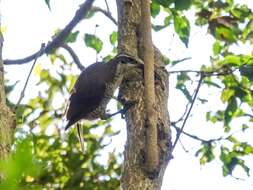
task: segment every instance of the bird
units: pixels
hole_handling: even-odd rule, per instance
[[[99,118],[103,119],[107,119],[116,114],[110,114],[106,113],[106,107],[113,95],[115,91],[119,86],[123,79],[124,75],[129,69],[134,68],[143,68],[143,62],[139,59],[129,55],[125,54],[119,54],[107,62],[97,62],[89,66],[83,70],[76,81],[71,93],[68,104],[66,112],[66,118],[68,122],[64,129],[66,130],[73,125],[82,119],[90,120],[94,120]]]

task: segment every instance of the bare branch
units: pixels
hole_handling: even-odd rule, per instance
[[[78,57],[72,48],[66,44],[64,44],[60,46],[65,49],[65,50],[69,52],[69,53],[73,59],[74,62],[81,71],[85,69],[85,68],[80,61]]]
[[[20,97],[15,107],[15,109],[17,109],[21,102],[25,94],[25,91],[29,80],[33,69],[38,58],[39,57],[44,53],[45,48],[45,44],[42,44],[41,47],[40,51],[38,52],[35,58],[32,66],[29,73],[24,86],[22,91],[21,92]]]
[[[39,49],[38,51],[31,55],[21,59],[12,60],[8,59],[4,60],[4,64],[7,65],[18,65],[16,64],[20,65],[25,64],[35,59],[40,51]]]
[[[116,19],[112,16],[111,12],[105,10],[99,7],[93,6],[91,7],[91,11],[97,12],[101,12],[102,13],[107,17],[116,25],[117,25],[117,23]]]
[[[72,19],[62,31],[50,42],[46,45],[44,53],[49,54],[53,52],[62,45],[72,30],[84,17],[88,12],[90,9],[92,5],[95,0],[87,0],[82,4],[81,4],[79,9],[77,10],[75,15]],[[38,53],[40,50],[35,53],[22,59],[12,60],[4,60],[4,64],[8,65],[23,64],[27,63],[35,59],[38,54]],[[42,55],[41,53],[40,57]]]
[[[199,141],[203,143],[207,143],[215,141],[224,140],[225,138],[223,139],[222,137],[214,138],[216,139],[211,139],[207,140],[199,137],[195,135],[193,135],[182,130],[182,132],[181,132],[181,128],[177,127],[175,124],[175,122],[171,122],[171,125],[174,127],[177,132],[177,134],[180,133],[180,132],[185,135],[195,140]]]
[[[222,68],[216,69],[212,71],[207,71],[191,70],[178,70],[168,71],[169,74],[185,73],[196,73],[197,75],[201,74],[204,76],[202,77],[215,76],[221,76],[231,74],[236,70],[239,68],[235,68],[234,70],[228,70],[230,69],[224,70],[223,66]]]
[[[195,101],[196,99],[200,88],[203,80],[204,79],[204,75],[201,73],[199,81],[196,89],[193,95],[192,101],[189,109],[183,122],[182,126],[180,130],[177,134],[175,141],[172,147],[172,153],[173,151],[174,150],[177,143],[184,128],[187,120],[188,119],[192,109]]]
[[[105,0],[105,3],[107,8],[107,12],[109,12],[110,14],[110,10],[107,0]]]

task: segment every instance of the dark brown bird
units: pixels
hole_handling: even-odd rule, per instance
[[[67,109],[66,117],[68,122],[64,130],[66,130],[72,125],[82,119],[92,120],[100,118],[105,119],[109,117],[110,115],[106,113],[106,107],[111,98],[112,98],[115,91],[122,81],[124,74],[130,68],[136,67],[143,68],[143,64],[142,64],[134,58],[128,55],[121,54],[106,63],[102,62],[98,62],[93,64],[88,67],[81,73],[76,82],[72,91],[69,101],[69,105]]]

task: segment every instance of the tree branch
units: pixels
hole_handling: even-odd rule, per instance
[[[182,130],[182,133],[181,130],[181,128],[177,127],[175,124],[175,122],[171,122],[171,124],[175,129],[177,132],[178,135],[180,132],[183,134],[195,140],[205,143],[213,142],[214,141],[218,141],[223,139],[224,138],[220,137],[213,139],[208,139],[210,140],[203,139],[195,135],[193,135]]]
[[[111,14],[111,12],[105,10],[99,7],[93,6],[91,7],[91,11],[97,12],[101,12],[102,13],[107,17],[116,25],[118,24],[116,20]]]
[[[67,51],[68,51],[72,58],[74,62],[81,71],[85,69],[85,68],[80,61],[78,57],[72,48],[66,44],[64,44],[60,46],[65,49]]]
[[[76,11],[75,15],[72,19],[60,33],[50,42],[46,45],[44,53],[49,54],[53,52],[62,45],[72,30],[84,17],[88,12],[90,9],[92,5],[95,0],[87,0],[82,4],[81,4],[79,9]],[[7,65],[24,64],[29,62],[36,58],[36,57],[40,51],[40,50],[35,53],[22,59],[12,60],[4,60],[4,64]],[[42,55],[41,53],[40,57]]]
[[[220,67],[222,68],[215,69],[211,71],[207,71],[193,70],[178,70],[168,71],[169,74],[185,73],[195,73],[199,75],[199,74],[203,74],[203,77],[214,76],[219,76],[231,74],[236,70],[240,68],[236,68],[235,70],[224,70],[224,67]]]
[[[28,75],[24,86],[22,91],[21,92],[20,97],[15,107],[16,110],[19,106],[21,102],[25,95],[25,91],[31,75],[33,69],[35,65],[38,58],[39,57],[44,53],[45,48],[45,44],[42,44],[41,47],[40,51],[38,52],[35,58],[32,66]]]
[[[143,51],[142,56],[144,63],[144,77],[145,85],[144,94],[145,98],[146,120],[147,124],[146,137],[146,149],[145,154],[146,168],[148,173],[152,173],[158,169],[159,162],[159,158],[157,136],[157,119],[155,107],[155,98],[154,75],[154,52],[151,32],[150,7],[150,0],[141,0],[141,10],[142,20],[141,24],[142,36],[142,41]]]
[[[175,141],[172,147],[172,153],[173,151],[174,150],[177,143],[180,137],[181,133],[182,133],[186,123],[187,119],[188,119],[194,104],[196,99],[201,85],[204,78],[204,77],[203,73],[201,73],[199,82],[198,83],[197,87],[194,93],[190,107],[183,122],[182,126],[180,130],[177,134]]]

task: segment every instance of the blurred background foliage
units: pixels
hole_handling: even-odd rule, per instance
[[[17,130],[13,144],[13,150],[9,159],[0,162],[0,167],[3,172],[0,189],[73,189],[94,190],[119,189],[119,180],[121,172],[122,155],[114,151],[105,151],[106,147],[110,145],[111,138],[118,133],[112,130],[110,120],[83,124],[83,133],[87,151],[83,154],[80,150],[80,145],[76,136],[76,132],[72,128],[67,134],[63,130],[63,118],[68,95],[77,77],[72,71],[76,66],[73,62],[66,59],[66,52],[57,51],[50,55],[51,65],[46,67],[39,63],[35,66],[34,73],[37,77],[39,90],[36,96],[32,98],[25,104],[21,104],[16,111]],[[194,129],[188,136],[195,140],[200,141],[200,145],[195,155],[200,160],[200,164],[205,164],[216,159],[221,160],[223,176],[233,175],[234,169],[238,166],[242,168],[246,174],[250,174],[250,164],[245,162],[244,158],[253,154],[253,145],[236,137],[233,128],[236,125],[240,132],[246,134],[253,122],[253,54],[236,54],[233,48],[238,45],[253,45],[253,12],[245,5],[229,0],[152,0],[151,9],[153,19],[152,28],[157,32],[168,27],[173,29],[183,44],[187,47],[191,33],[191,25],[194,24],[206,30],[214,39],[212,54],[209,65],[202,65],[200,71],[176,72],[176,89],[182,92],[188,102],[192,102],[192,84],[199,80],[199,76],[204,73],[203,86],[207,89],[217,89],[221,95],[216,99],[225,105],[216,109],[206,112],[206,121],[215,125],[221,123],[224,129],[224,134],[220,137],[206,140],[194,135]],[[95,34],[83,34],[81,30],[71,33],[66,41],[67,44],[76,43],[78,36],[83,36],[84,46],[94,49],[98,54],[102,50],[104,43],[110,43],[113,48],[111,53],[103,58],[107,60],[116,53],[117,39],[117,32],[113,31],[108,38],[108,42],[104,42]],[[165,56],[166,63],[169,70],[185,61],[184,57],[180,60],[174,60]],[[12,81],[6,81],[6,92],[10,94],[17,83]],[[171,123],[176,130],[181,125],[184,115],[180,120]],[[185,14],[190,11],[195,13],[194,21],[188,19]],[[203,95],[197,99],[202,104],[207,104],[208,100]],[[156,19],[160,14],[164,15],[163,25],[160,19],[158,25]],[[97,13],[91,11],[86,19],[90,19]],[[50,0],[45,0],[46,5],[50,8]],[[101,163],[101,157],[106,158],[107,162]],[[8,100],[9,105],[14,108],[14,103]]]

